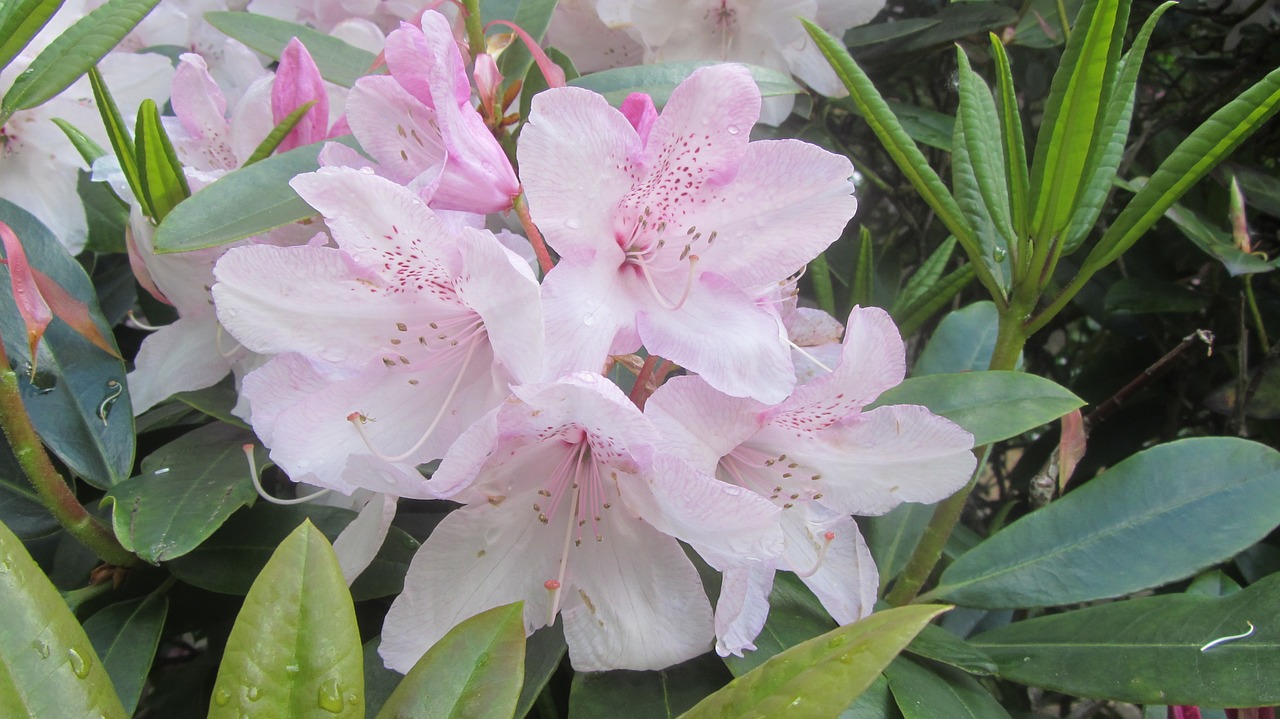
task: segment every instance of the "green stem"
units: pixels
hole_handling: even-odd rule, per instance
[[[1270,344],[1265,328],[1252,285],[1252,274],[1244,274],[1244,286],[1246,298],[1263,352],[1266,353],[1270,351]]]
[[[465,20],[465,25],[470,53],[473,58],[487,50],[479,4],[479,0],[463,0]]]
[[[138,564],[138,558],[123,548],[109,528],[102,524],[81,505],[68,484],[53,466],[23,404],[16,374],[9,368],[7,355],[0,344],[0,424],[18,462],[42,502],[56,520],[73,536],[106,563],[127,568]]]

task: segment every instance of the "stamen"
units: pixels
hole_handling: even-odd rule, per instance
[[[237,352],[244,346],[237,342],[234,348],[229,351],[224,351],[222,342],[225,331],[220,322],[217,326],[215,341],[216,351],[225,359],[229,359]]]
[[[421,448],[432,434],[449,409],[452,401],[459,388],[476,348],[480,343],[472,342],[469,346],[461,367],[446,397],[442,402],[437,414],[422,436],[407,450],[397,455],[389,456],[375,448],[363,430],[363,424],[368,418],[360,412],[352,412],[347,418],[373,455],[384,461],[392,463],[403,461],[411,456]]]
[[[834,371],[803,348],[792,341],[788,338],[787,342],[790,346],[819,367],[829,373]]]
[[[157,331],[163,328],[162,327],[149,324],[139,319],[132,310],[127,311],[127,316],[133,327],[147,331]]]
[[[548,614],[548,626],[554,624],[560,598],[560,594],[567,571],[567,560],[575,523],[574,520],[577,515],[580,486],[576,480],[573,485],[573,493],[570,499],[570,509],[569,516],[566,521],[566,529],[557,578],[544,584],[552,593]],[[576,452],[580,459],[584,452],[581,444]]]
[[[254,455],[254,444],[244,444],[242,448],[248,462],[252,483],[258,495],[263,499],[271,503],[285,506],[305,503],[317,500],[329,492],[330,488],[325,488],[308,495],[287,500],[274,497],[267,493],[261,485]]]
[[[808,570],[804,572],[795,572],[796,576],[800,578],[805,578],[812,577],[819,569],[822,565],[828,550],[836,535],[833,531],[828,531],[823,534],[823,543],[818,551],[817,558],[813,566]]]
[[[690,296],[696,273],[696,266],[699,260],[697,255],[688,255],[689,267],[685,287],[678,301],[673,304],[665,298],[657,287],[647,265],[643,260],[639,260],[635,263],[640,269],[654,297],[663,308],[669,311],[675,311],[680,309]]]

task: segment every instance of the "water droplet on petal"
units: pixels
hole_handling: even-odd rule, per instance
[[[349,706],[356,706],[359,701],[359,696],[353,691],[349,691],[346,695],[346,700]]]
[[[364,166],[360,168],[360,172],[367,175],[374,175],[375,173],[374,169],[368,166]]]
[[[68,659],[73,672],[77,678],[83,679],[87,677],[90,671],[92,664],[92,659],[71,647],[68,651]]]
[[[319,707],[324,710],[335,714],[340,713],[344,710],[344,700],[337,679],[331,679],[325,681],[320,687],[318,691],[317,702]]]
[[[735,125],[731,125],[727,127],[727,132],[731,135],[736,135],[740,133],[740,129]]]
[[[230,692],[225,687],[218,687],[213,694],[213,700],[216,705],[220,707],[225,706],[229,703],[231,696]]]
[[[567,218],[564,223],[567,228],[572,229],[579,229],[581,225],[580,221],[576,218]]]

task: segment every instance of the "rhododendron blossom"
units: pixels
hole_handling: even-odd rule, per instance
[[[632,96],[620,113],[593,92],[567,86],[537,94],[519,149],[520,167],[533,219],[562,259],[545,279],[543,295],[547,310],[547,340],[554,369],[599,371],[607,355],[633,352],[641,346],[698,374],[725,393],[777,403],[794,386],[794,373],[784,329],[776,308],[756,302],[756,296],[800,270],[839,235],[855,209],[849,160],[795,140],[747,142],[760,108],[760,92],[746,70],[734,65],[699,69],[675,90],[660,116],[646,96]]]

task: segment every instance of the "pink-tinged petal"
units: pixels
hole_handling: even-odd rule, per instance
[[[450,94],[455,105],[467,104],[470,99],[470,84],[461,54],[447,19],[436,11],[423,13],[421,29],[405,22],[388,36],[384,54],[392,77],[415,97],[430,107],[440,98],[432,93],[432,85],[436,80],[431,73],[432,66],[438,64],[447,69],[443,89]]]
[[[332,544],[346,583],[351,585],[368,566],[377,554],[385,540],[397,509],[397,496],[375,492],[356,517],[346,526]]]
[[[926,408],[912,405],[878,407],[820,431],[798,436],[793,432],[768,427],[751,441],[764,451],[784,453],[820,475],[821,480],[806,482],[823,495],[822,503],[838,511],[861,515],[880,515],[904,501],[932,503],[951,495],[968,481],[976,462],[971,452],[973,437],[952,422],[932,414]]]
[[[663,437],[663,451],[691,462],[698,470],[712,475],[721,459],[764,427],[763,416],[767,406],[748,398],[731,397],[710,387],[703,378],[693,376],[682,376],[669,379],[646,402],[644,411]]]
[[[436,471],[432,473],[429,483],[432,491],[441,497],[464,501],[456,496],[467,490],[485,468],[496,448],[499,436],[497,422],[498,409],[494,408],[464,430],[449,448]],[[483,499],[481,494],[465,499],[469,502]]]
[[[274,123],[279,124],[292,112],[307,102],[316,102],[280,144],[278,152],[285,152],[300,146],[317,142],[326,137],[329,119],[329,101],[324,83],[316,64],[304,45],[296,37],[291,39],[282,53],[272,88],[272,113]]]
[[[318,156],[318,162],[321,167],[346,167],[356,169],[368,168],[381,176],[387,176],[380,172],[380,167],[376,161],[372,161],[354,149],[341,143],[329,142],[323,146]]]
[[[637,471],[636,455],[647,455],[649,448],[657,439],[656,431],[640,411],[615,384],[597,373],[579,372],[561,377],[555,382],[521,385],[512,388],[512,393],[521,402],[508,402],[499,410],[498,425],[504,440],[524,443],[541,441],[549,438],[573,435],[575,443],[585,434],[595,461],[629,473]]]
[[[801,347],[809,348],[833,343],[839,345],[845,330],[844,326],[836,319],[822,310],[804,307],[799,307],[784,316],[790,340]]]
[[[202,169],[234,169],[239,163],[231,141],[230,125],[226,118],[226,104],[224,96],[207,69],[204,59],[194,54],[183,54],[175,72],[171,92],[171,103],[178,121],[188,137],[174,136],[175,149],[186,164]]]
[[[687,462],[671,457],[655,457],[652,473],[641,475],[641,481],[618,483],[623,497],[629,508],[658,530],[688,543],[705,556],[718,558],[713,563],[723,565],[728,562],[760,561],[777,557],[783,551],[783,534],[779,523],[781,511],[777,506],[750,490],[716,480],[695,470]]]
[[[392,78],[384,76],[366,76],[357,81],[348,98],[346,110],[347,121],[363,149],[380,164],[380,173],[402,184],[406,184],[431,168],[443,168],[447,153],[438,128],[435,111],[410,95]]]
[[[651,97],[645,93],[631,93],[623,102],[619,109],[636,131],[642,143],[647,143],[653,126],[657,120],[658,114]]]
[[[901,383],[905,375],[905,349],[897,328],[888,314],[883,309],[855,307],[849,317],[840,360],[831,373],[823,375],[799,387],[778,409],[772,422],[801,431],[811,431],[821,429],[859,411],[886,390]]]
[[[677,312],[665,310],[654,301],[638,313],[637,322],[640,337],[651,353],[661,356],[698,373],[713,387],[729,395],[751,397],[765,403],[779,403],[791,393],[795,379],[789,348],[783,338],[781,324],[777,316],[759,306],[728,280],[708,272],[697,278],[687,299]]]
[[[756,649],[754,642],[766,622],[770,607],[768,600],[773,587],[775,572],[772,563],[757,563],[743,566],[730,566],[724,570],[720,593],[715,610],[716,650],[722,658],[730,655],[743,656],[743,651]]]
[[[459,298],[483,319],[488,338],[498,362],[514,382],[523,383],[540,379],[543,366],[543,319],[541,310],[540,287],[523,261],[501,245],[490,232],[467,229],[458,240],[462,255],[462,270],[456,283]]]
[[[793,570],[819,599],[829,614],[841,625],[850,623],[870,614],[874,608],[879,580],[877,568],[854,520],[849,515],[836,512],[811,502],[802,502],[783,512],[782,526],[786,536],[786,551],[779,568]]]
[[[557,265],[546,277],[542,285],[542,294],[546,339],[546,377],[553,378],[574,371],[600,372],[609,354],[625,354],[634,351],[641,345],[634,324],[634,310],[621,286],[616,281],[616,266],[608,262],[575,262],[566,260]]]
[[[177,392],[192,391],[212,386],[228,375],[231,365],[228,356],[236,346],[236,341],[228,335],[224,335],[225,348],[219,348],[218,340],[221,330],[216,319],[211,316],[181,318],[144,338],[134,362],[134,370],[127,375],[134,415],[140,414]]]
[[[698,197],[699,203],[688,206],[682,222],[687,226],[695,226],[705,235],[716,232],[716,243],[698,248],[703,265],[746,287],[763,287],[792,275],[839,237],[858,207],[849,178],[854,171],[848,159],[797,140],[758,141],[748,145],[732,183],[709,188]]]
[[[572,549],[573,573],[562,602],[565,635],[572,665],[576,671],[602,671],[614,669],[656,670],[693,658],[710,648],[714,633],[712,611],[695,568],[675,540],[660,533],[641,520],[615,514],[602,541],[586,541]]]
[[[643,147],[639,137],[623,115],[609,106],[602,96],[580,88],[566,87],[541,92],[534,97],[529,119],[521,133],[518,156],[531,214],[548,242],[561,256],[597,249],[607,244],[616,246],[612,216],[616,205],[638,179],[638,170],[632,168],[632,159],[638,157]]]
[[[230,249],[215,268],[218,282],[212,290],[220,321],[233,336],[252,351],[264,353],[297,352],[331,363],[361,362],[390,352],[390,339],[399,337],[403,318],[414,316],[415,297],[405,294],[385,294],[378,276],[354,266],[340,250],[324,247],[280,247],[262,245]]]
[[[448,158],[440,184],[431,200],[433,206],[441,209],[483,213],[499,212],[511,209],[513,198],[520,193],[519,183],[503,149],[478,113],[470,105],[458,106],[438,101],[438,116],[441,126],[441,136],[447,150]]]
[[[522,511],[531,494],[498,502],[468,505],[449,514],[433,531],[414,558],[404,579],[404,588],[385,618],[379,652],[390,668],[404,673],[453,626],[486,609],[517,601],[523,601],[526,634],[546,624],[551,594],[543,586],[548,577],[555,577],[561,550],[558,544],[541,541],[545,527],[536,521],[535,515]]]

